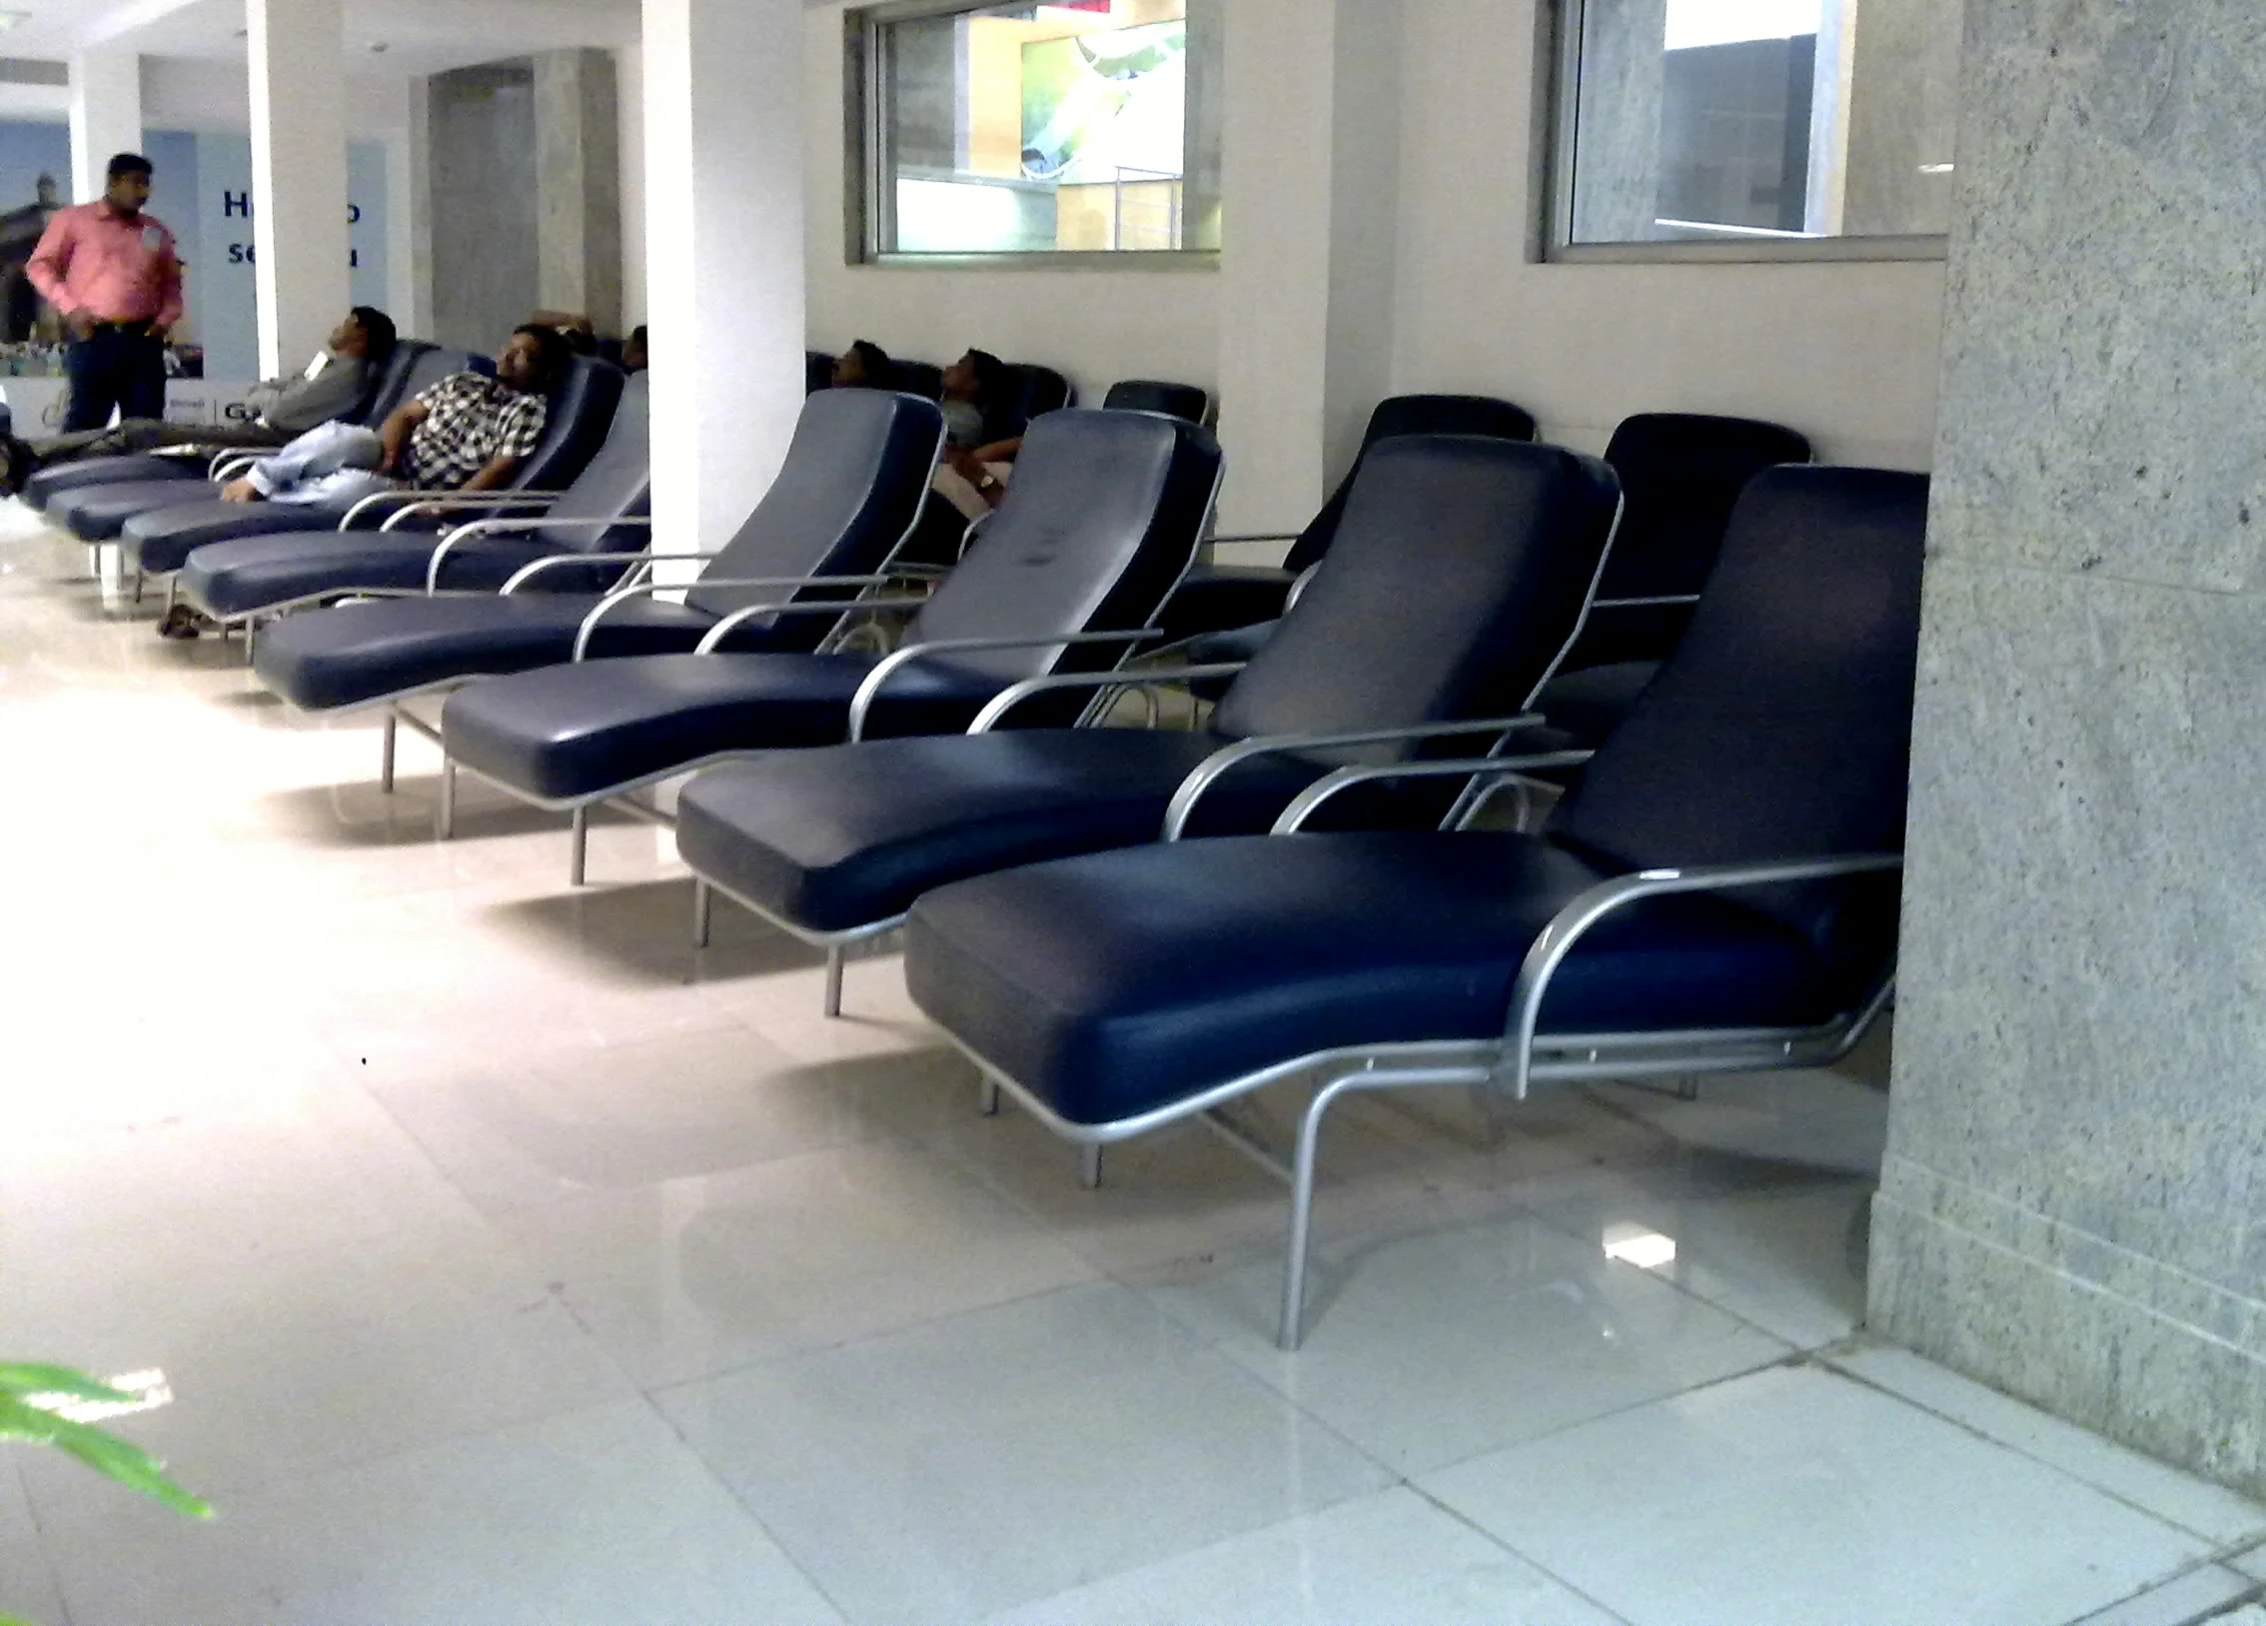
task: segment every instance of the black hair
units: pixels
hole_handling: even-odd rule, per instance
[[[128,174],[139,174],[147,179],[154,175],[154,165],[150,159],[140,154],[127,152],[114,155],[109,161],[106,170],[106,180],[114,181]]]
[[[568,349],[577,356],[595,356],[598,352],[598,342],[594,334],[579,328],[565,328],[559,330]]]
[[[557,385],[566,372],[574,354],[565,336],[556,328],[537,323],[527,323],[514,328],[514,336],[527,335],[537,340],[538,387],[547,392]]]
[[[648,326],[644,324],[638,324],[633,328],[628,336],[629,340],[640,345],[648,345]]]
[[[888,389],[897,387],[899,382],[897,365],[884,349],[875,342],[858,338],[849,348],[849,353],[857,357],[868,385],[873,388]]]
[[[974,403],[983,415],[985,436],[990,440],[1008,439],[1015,431],[1011,426],[1016,414],[1015,370],[995,354],[972,347],[965,353],[975,373]]]
[[[358,305],[349,311],[352,318],[366,337],[366,359],[373,364],[383,364],[395,348],[398,338],[396,326],[390,316],[375,307]]]

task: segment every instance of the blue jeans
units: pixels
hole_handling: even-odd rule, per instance
[[[111,327],[102,329],[86,339],[72,339],[66,349],[64,365],[69,385],[68,403],[63,428],[66,433],[102,428],[109,423],[114,410],[124,418],[163,419],[165,402],[164,342],[151,333]]]
[[[267,500],[283,503],[315,504],[392,488],[396,483],[373,472],[384,454],[380,438],[373,429],[332,420],[297,437],[280,450],[255,462],[245,477]]]

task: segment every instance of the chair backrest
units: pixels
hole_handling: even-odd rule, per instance
[[[1534,417],[1522,408],[1496,398],[1466,395],[1422,394],[1386,398],[1374,410],[1364,433],[1361,451],[1341,484],[1294,542],[1284,561],[1286,568],[1299,573],[1318,563],[1333,543],[1348,494],[1368,452],[1383,441],[1407,434],[1448,434],[1480,436],[1518,442],[1533,441],[1536,428]]]
[[[1122,380],[1110,386],[1102,403],[1104,410],[1135,410],[1159,412],[1200,424],[1206,422],[1210,409],[1210,393],[1199,386],[1156,380]]]
[[[549,519],[618,519],[644,516],[649,510],[650,486],[649,377],[642,373],[627,378],[602,445],[546,513]],[[533,533],[539,541],[558,551],[597,552],[642,548],[649,539],[641,527],[558,526]]]
[[[1631,869],[1900,850],[1908,782],[1928,481],[1918,474],[1834,467],[1778,467],[1755,476],[1741,497],[1689,628],[1653,682],[1595,756],[1552,822],[1553,838]],[[1822,945],[1843,922],[1847,886],[1810,886],[1738,894],[1739,902],[1775,915]]]
[[[702,575],[716,580],[871,574],[880,568],[910,529],[925,497],[942,438],[942,413],[935,403],[907,394],[864,389],[827,390],[807,397],[781,469],[751,514]],[[695,582],[686,596],[689,607],[719,617],[744,606],[790,598],[807,601],[854,596],[818,588],[784,596],[779,589],[717,587]],[[784,617],[733,646],[793,651],[813,648],[833,629],[830,618],[816,614]]]
[[[398,395],[386,413],[444,379],[458,373],[471,371],[493,374],[492,360],[484,367],[477,364],[488,359],[466,351],[437,348],[427,345],[418,347],[409,359]],[[371,421],[373,427],[382,420],[383,414]]]
[[[1261,649],[1225,693],[1211,721],[1216,732],[1238,737],[1398,726],[1448,718],[1514,714],[1523,709],[1572,640],[1612,537],[1621,499],[1618,481],[1607,464],[1561,448],[1474,437],[1421,435],[1395,438],[1373,449],[1348,497],[1336,544]]]
[[[805,384],[806,396],[831,387],[835,357],[827,353],[805,351]]]
[[[514,490],[564,490],[579,474],[604,441],[627,377],[620,369],[590,357],[574,357],[550,393],[544,435],[534,450],[522,461],[509,484]]]
[[[1697,414],[1650,413],[1633,416],[1619,424],[1604,455],[1620,475],[1627,505],[1599,597],[1602,601],[1696,595],[1712,567],[1733,509],[1746,484],[1766,467],[1810,462],[1810,441],[1794,430],[1766,421]],[[1650,605],[1598,608],[1568,663],[1570,669],[1628,660],[1663,660],[1691,618],[1689,606]]]
[[[414,369],[421,358],[437,352],[437,347],[422,341],[400,339],[384,361],[375,369],[355,420],[368,427],[376,427],[408,397]]]
[[[1222,455],[1209,430],[1159,415],[1069,409],[1032,422],[1005,497],[962,559],[915,618],[906,635],[913,641],[1039,636],[1140,628],[1148,623],[1190,565],[1205,529],[1219,479]],[[1010,681],[1051,671],[1107,670],[1134,646],[1052,646],[938,657],[962,668]]]
[[[1055,369],[1033,364],[1009,364],[1009,375],[998,400],[988,404],[987,433],[1001,440],[1025,434],[1032,420],[1075,404],[1075,390],[1066,376]]]
[[[943,390],[943,368],[925,362],[897,359],[894,364],[897,372],[896,388],[932,401],[940,401]]]

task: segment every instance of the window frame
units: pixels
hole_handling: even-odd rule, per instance
[[[1037,271],[1098,270],[1141,272],[1217,271],[1220,249],[1130,250],[1046,250],[936,253],[907,253],[882,247],[893,238],[894,191],[884,170],[887,159],[887,29],[891,24],[987,11],[1000,0],[887,0],[844,12],[845,167],[844,172],[845,263],[854,267],[903,270],[1017,269]]]
[[[1544,139],[1535,192],[1537,261],[1556,264],[1715,263],[1941,262],[1948,259],[1949,234],[1872,235],[1801,238],[1732,237],[1675,241],[1577,242],[1572,239],[1583,0],[1545,0],[1537,9],[1540,28],[1536,53],[1537,129]]]

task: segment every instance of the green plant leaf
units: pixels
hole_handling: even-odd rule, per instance
[[[148,1495],[190,1517],[209,1518],[213,1512],[209,1505],[174,1483],[163,1473],[163,1464],[138,1446],[104,1431],[28,1404],[11,1394],[0,1394],[0,1439],[14,1439],[56,1447],[117,1482]]]
[[[131,1404],[135,1398],[77,1370],[57,1365],[36,1363],[0,1363],[0,1395],[23,1397],[52,1394],[117,1404]]]

